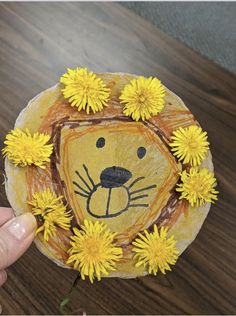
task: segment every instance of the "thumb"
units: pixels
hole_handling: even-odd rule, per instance
[[[26,213],[22,215],[14,218],[9,221],[3,225],[0,229],[0,271],[13,263],[25,252],[32,242],[34,238],[36,229],[36,221],[34,217],[31,213]]]

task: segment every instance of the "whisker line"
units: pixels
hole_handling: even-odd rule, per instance
[[[88,177],[88,178],[90,181],[93,187],[95,187],[95,184],[92,178],[89,173],[88,169],[84,163],[83,166],[83,167]]]
[[[156,185],[155,184],[150,186],[134,191],[129,194],[132,195],[133,195],[133,194],[141,192],[147,190],[154,188],[156,188]]]
[[[88,198],[88,195],[82,193],[78,191],[74,191],[75,193],[83,197]]]
[[[148,194],[142,194],[144,195],[137,196],[133,198],[130,199],[130,201],[132,201],[143,198],[148,197]]]
[[[76,186],[81,190],[87,194],[89,194],[89,192],[87,191],[78,184],[77,182],[73,181],[72,183]]]
[[[139,177],[135,179],[128,187],[129,189],[135,184],[145,178],[146,177]]]
[[[150,205],[148,204],[130,204],[129,207],[147,207]]]
[[[90,192],[92,190],[88,184],[80,174],[77,170],[75,172],[77,175],[83,182],[89,190]]]

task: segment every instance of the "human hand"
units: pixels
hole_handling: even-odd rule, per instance
[[[25,252],[32,242],[34,238],[37,225],[34,216],[30,213],[25,213],[22,215],[14,217],[12,208],[8,208],[0,207],[0,286],[5,282],[7,278],[7,274],[4,269],[11,265],[13,263]]]

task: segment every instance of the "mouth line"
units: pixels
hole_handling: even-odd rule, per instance
[[[145,208],[149,207],[149,203],[142,203],[142,200],[148,197],[147,191],[156,188],[156,184],[154,184],[132,191],[131,190],[136,184],[145,178],[143,175],[133,180],[128,186],[124,185],[124,184],[118,187],[104,187],[100,181],[97,185],[90,175],[87,166],[83,163],[83,167],[86,177],[76,170],[75,173],[78,178],[80,183],[79,184],[77,179],[77,181],[72,181],[73,185],[77,188],[74,191],[74,193],[86,199],[86,209],[88,213],[92,216],[96,218],[113,218],[118,216],[127,211],[131,208],[137,207],[141,208]],[[100,188],[108,190],[108,195],[106,199],[106,204],[103,215],[97,214],[92,211],[90,205],[93,194]],[[122,209],[114,213],[109,213],[113,210],[110,209],[111,202],[111,198],[113,190],[118,188],[122,188],[126,191],[127,197],[127,201],[126,206]]]
[[[107,200],[106,211],[106,215],[109,215],[109,209],[111,197],[111,194],[112,188],[109,188],[108,199]]]
[[[99,187],[103,188],[101,184],[102,183],[98,183],[90,193],[90,194],[87,199],[86,206],[87,212],[94,217],[99,218],[111,218],[116,217],[120,215],[124,212],[128,210],[129,206],[129,192],[127,187],[123,186],[120,186],[126,190],[128,198],[126,207],[115,213],[109,213],[109,209],[110,205],[111,197],[112,190],[116,188],[105,188],[103,189],[108,190],[108,194],[106,206],[105,214],[101,215],[95,214],[90,210],[90,202],[94,192],[96,192]]]

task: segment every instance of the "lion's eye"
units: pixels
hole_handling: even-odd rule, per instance
[[[139,159],[142,159],[146,154],[146,149],[143,147],[139,147],[137,151],[137,155]]]
[[[101,148],[105,146],[105,139],[102,137],[98,138],[98,139],[96,143],[96,146],[97,148]]]

